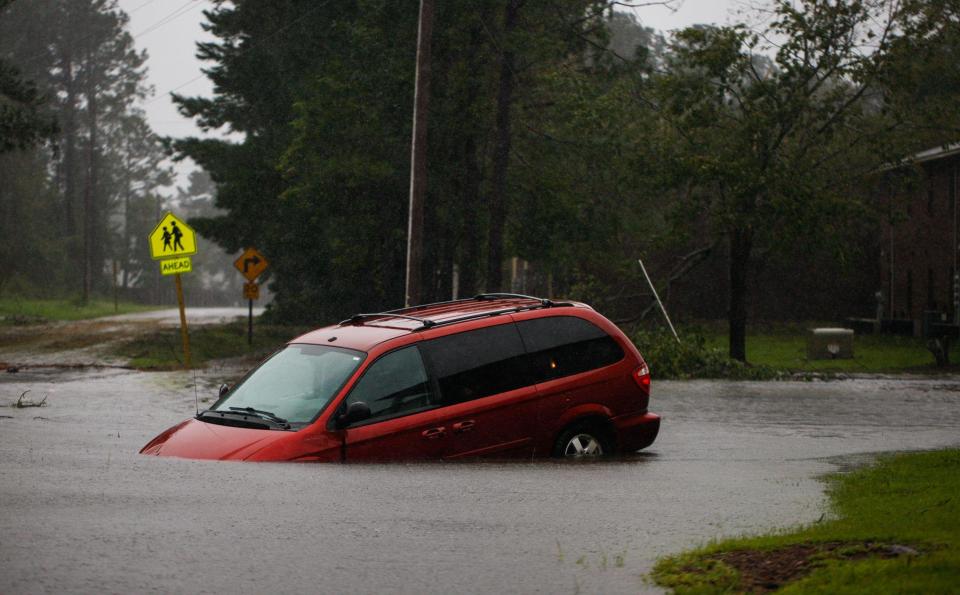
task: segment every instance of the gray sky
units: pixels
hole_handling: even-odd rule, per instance
[[[212,38],[202,30],[203,10],[211,5],[207,0],[118,0],[118,4],[130,17],[129,27],[138,49],[146,49],[148,53],[148,81],[155,89],[156,94],[143,105],[151,126],[160,135],[178,137],[202,134],[192,121],[179,115],[169,97],[171,91],[189,95],[210,96],[213,87],[201,71],[202,63],[195,58],[196,42]],[[673,10],[655,5],[631,9],[643,23],[656,29],[667,31],[698,23],[711,23],[724,24],[736,18],[736,10],[745,8],[747,0],[678,0]],[[194,166],[184,162],[178,167],[181,177]],[[633,4],[642,5],[645,0],[633,0]]]

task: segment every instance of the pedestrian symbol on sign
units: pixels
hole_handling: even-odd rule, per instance
[[[198,253],[195,232],[184,222],[168,211],[149,236],[151,255],[153,259],[163,259],[187,256]]]

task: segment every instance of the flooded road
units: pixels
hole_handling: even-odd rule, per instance
[[[822,486],[815,477],[880,451],[944,447],[960,443],[960,380],[856,380],[822,383],[655,382],[650,409],[665,416],[660,438],[649,450],[628,460],[582,464],[543,462],[383,465],[254,464],[180,460],[136,455],[139,448],[162,430],[194,413],[193,376],[183,372],[151,373],[107,369],[82,371],[33,368],[0,378],[0,592],[233,592],[408,593],[415,592],[632,593],[657,590],[642,579],[657,557],[714,538],[816,520],[824,513]],[[240,371],[216,368],[198,376],[200,398],[211,398],[219,381]],[[8,407],[26,389],[36,402],[47,394],[47,407],[22,409]]]

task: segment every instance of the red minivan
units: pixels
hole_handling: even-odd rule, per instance
[[[651,378],[648,367],[631,341],[613,324],[587,305],[509,294],[483,294],[476,297],[373,314],[362,314],[298,337],[255,368],[208,409],[157,436],[140,451],[144,454],[202,459],[266,461],[369,461],[495,457],[588,457],[631,452],[650,446],[658,434],[660,417],[647,411]]]

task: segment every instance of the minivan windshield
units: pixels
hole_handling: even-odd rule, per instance
[[[250,408],[266,412],[285,420],[293,426],[309,424],[329,402],[361,363],[366,355],[362,352],[324,345],[291,344],[271,357],[209,409],[216,411],[227,412]]]

